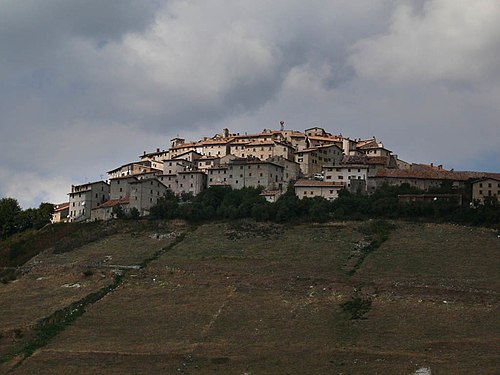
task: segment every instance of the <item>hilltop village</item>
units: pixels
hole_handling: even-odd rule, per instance
[[[329,133],[319,126],[300,131],[286,130],[282,121],[280,130],[265,129],[257,134],[230,133],[226,128],[222,133],[193,142],[180,138],[171,139],[170,148],[143,153],[137,161],[127,163],[107,172],[108,181],[98,181],[70,187],[69,202],[56,205],[52,222],[69,221],[107,220],[115,217],[117,207],[127,213],[134,209],[141,216],[146,216],[161,197],[169,190],[179,196],[195,196],[208,187],[223,186],[239,189],[246,187],[262,187],[262,195],[268,202],[274,202],[292,185],[298,198],[322,197],[328,200],[336,199],[341,189],[369,195],[382,185],[400,185],[405,183],[424,191],[438,187],[445,183],[459,190],[468,182],[472,184],[472,200],[481,203],[488,197],[499,200],[500,194],[500,173],[460,172],[445,169],[440,165],[413,164],[402,160],[375,137],[367,139],[354,139]],[[424,195],[404,198],[409,200],[438,199],[434,193],[433,197]],[[451,197],[444,196],[438,198],[447,199]]]

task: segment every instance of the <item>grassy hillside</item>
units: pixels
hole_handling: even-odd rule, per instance
[[[190,227],[180,222],[160,222],[149,224],[114,223],[111,230],[81,246],[66,246],[63,252],[50,248],[28,262],[16,281],[0,286],[0,299],[7,302],[0,328],[0,353],[3,357],[3,370],[16,374],[92,373],[285,374],[412,374],[420,368],[430,368],[433,373],[466,374],[470,373],[493,374],[498,372],[499,281],[498,277],[500,240],[493,230],[449,225],[372,222],[309,224],[291,226],[247,221],[236,221]]]

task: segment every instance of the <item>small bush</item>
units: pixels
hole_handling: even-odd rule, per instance
[[[83,271],[83,275],[86,277],[89,277],[93,275],[94,273],[95,272],[91,269],[85,269],[87,270]]]
[[[370,310],[372,303],[371,298],[364,298],[360,296],[354,296],[351,300],[344,302],[341,306],[342,310],[350,315],[351,320],[363,319],[364,315]]]

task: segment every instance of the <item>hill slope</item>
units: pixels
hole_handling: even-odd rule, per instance
[[[433,224],[342,223],[288,226],[241,221],[233,223],[219,223],[190,228],[180,223],[163,224],[156,228],[116,231],[86,245],[58,254],[49,249],[27,263],[17,281],[0,286],[0,299],[6,303],[0,328],[0,350],[6,360],[2,366],[14,374],[94,373],[285,374],[347,373],[352,374],[410,374],[421,368],[430,368],[435,373],[496,373],[498,340],[499,242],[495,232],[485,229]],[[73,324],[60,326],[56,333],[40,341],[40,333],[47,331],[47,317]],[[63,309],[68,306],[79,314],[75,319]]]

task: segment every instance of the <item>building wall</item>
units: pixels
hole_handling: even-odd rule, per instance
[[[131,163],[123,166],[112,171],[108,172],[108,179],[112,179],[120,177],[129,176],[144,173],[151,172],[157,170],[157,169],[150,166],[152,162],[148,161],[149,162],[143,162],[150,165],[145,165],[138,163]],[[161,163],[157,162],[153,163],[158,166],[161,171]]]
[[[183,172],[194,168],[194,164],[186,160],[178,159],[180,160],[172,159],[168,159],[170,160],[165,160],[163,164],[164,168],[163,167],[163,172],[165,175],[176,174],[180,172]]]
[[[124,178],[112,179],[108,182],[110,182],[110,199],[118,199],[123,198],[130,195],[130,183],[138,180],[132,176],[128,178]]]
[[[342,159],[342,150],[334,145],[326,146],[296,152],[295,157],[295,161],[300,164],[300,168],[304,176],[312,177],[314,174],[321,173],[324,165],[330,164],[331,165],[338,165]]]
[[[324,173],[324,181],[329,182],[335,182],[344,184],[345,188],[350,189],[351,187],[351,180],[362,180],[366,182],[368,175],[368,167],[363,165],[342,165],[340,166],[334,166],[332,167],[328,166],[323,169]],[[364,185],[366,191],[366,183],[362,185]]]
[[[226,167],[215,168],[208,171],[208,186],[221,185],[228,185],[235,189],[240,189],[246,187],[261,187],[272,190],[278,190],[283,188],[283,174],[284,168],[277,164],[265,162],[252,162],[248,163],[234,163],[230,164]]]
[[[308,198],[318,197],[322,197],[328,200],[335,200],[338,196],[339,187],[327,187],[309,186],[305,187],[299,186],[295,186],[295,193],[299,199]]]
[[[101,208],[99,207],[91,210],[91,216],[90,220],[93,221],[106,220],[110,220],[115,218],[115,216],[113,213],[113,208],[115,207],[103,207]],[[123,210],[125,213],[129,212],[129,205],[127,204],[122,204],[121,206]]]
[[[371,149],[361,149],[360,151],[365,154],[369,156],[390,156],[391,154],[391,152],[390,151],[383,148],[375,148]]]
[[[177,175],[177,185],[176,190],[172,189],[175,194],[179,195],[183,193],[191,193],[195,196],[205,189],[207,185],[207,176],[204,172],[190,171],[188,172],[182,172]]]
[[[68,220],[69,211],[69,207],[66,207],[66,208],[56,211],[52,214],[51,224],[52,223],[67,222]]]
[[[297,162],[278,156],[275,156],[265,160],[279,165],[284,168],[283,173],[283,182],[286,187],[290,181],[295,181],[300,177],[301,173],[300,166]]]
[[[157,204],[159,198],[164,195],[168,188],[161,182],[155,178],[154,179],[142,180],[131,184],[130,204],[129,202],[130,209],[135,208],[138,210],[141,216],[148,215],[151,207]]]
[[[222,157],[228,154],[229,152],[229,143],[205,143],[207,144],[202,143],[201,146],[201,152],[199,152],[203,155],[210,156]]]
[[[72,191],[69,195],[69,214],[70,216],[69,221],[82,221],[90,219],[92,207],[93,208],[97,207],[97,205],[109,200],[110,190],[110,186],[103,182],[97,182],[95,183],[77,186],[72,187]]]
[[[219,158],[207,159],[201,158],[203,159],[196,160],[196,166],[198,170],[205,172],[209,169],[220,165],[220,160]]]
[[[472,184],[472,197],[473,201],[478,200],[483,205],[485,197],[496,197],[496,200],[500,202],[500,181],[492,179],[488,179],[479,181]]]
[[[431,179],[402,178],[376,177],[370,177],[367,182],[368,186],[368,190],[370,193],[374,191],[378,188],[386,184],[390,186],[399,186],[404,183],[408,183],[410,186],[415,187],[421,190],[426,191],[431,187],[436,188],[441,186],[443,180]]]

